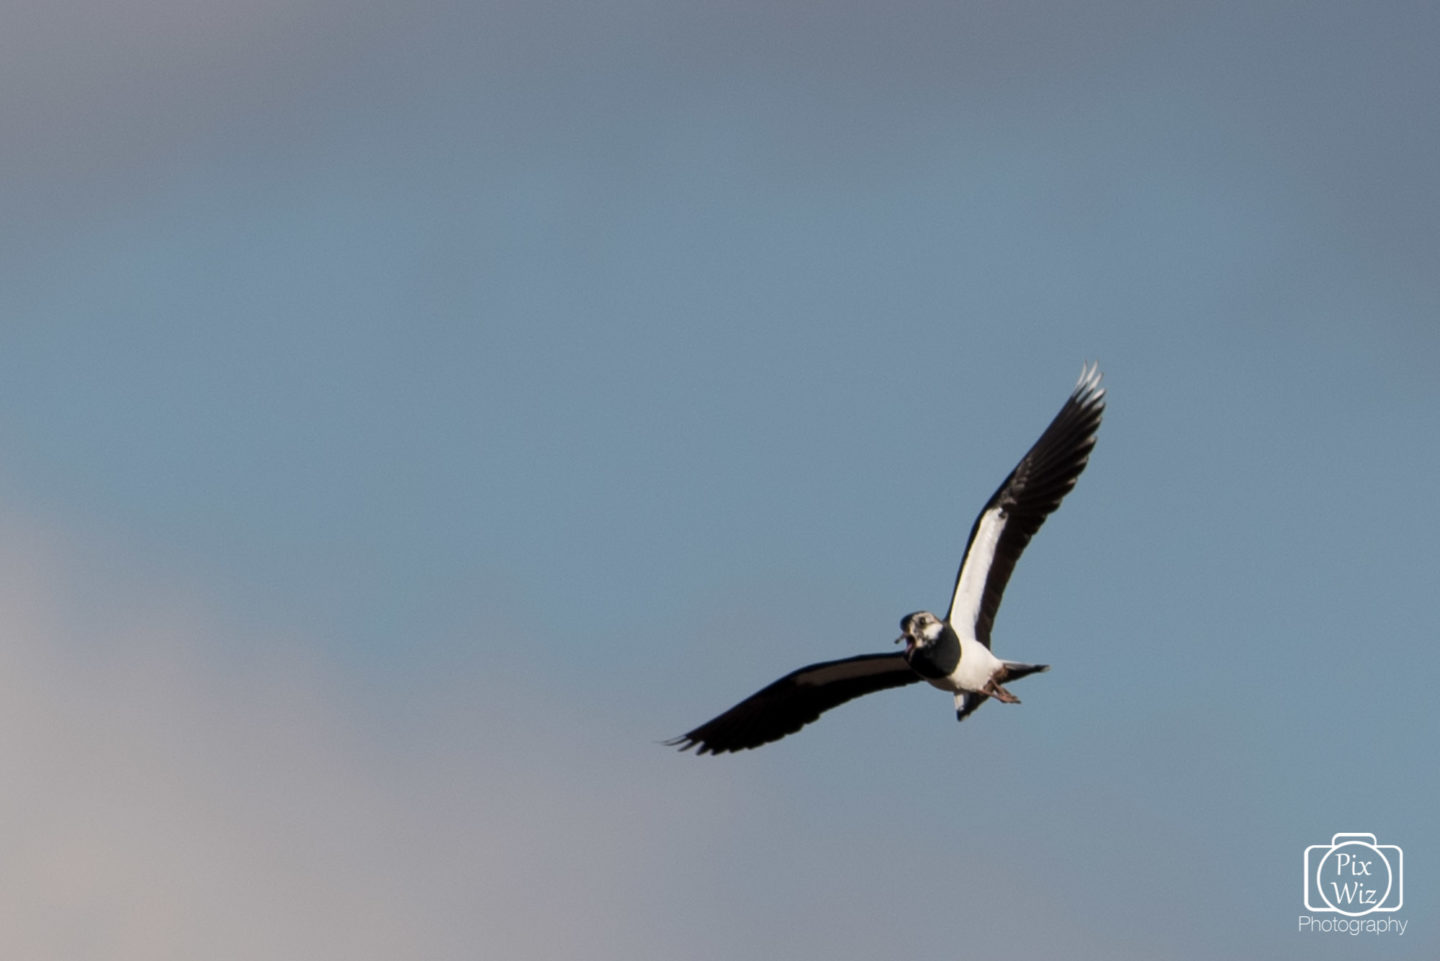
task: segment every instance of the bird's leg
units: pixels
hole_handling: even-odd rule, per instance
[[[1004,703],[1018,704],[1020,701],[993,678],[982,688],[984,693]]]

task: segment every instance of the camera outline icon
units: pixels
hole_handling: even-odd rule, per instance
[[[1336,833],[1329,844],[1311,845],[1304,850],[1304,902],[1307,910],[1317,913],[1336,913],[1350,917],[1358,917],[1377,912],[1395,912],[1403,906],[1403,851],[1398,845],[1377,845],[1375,835],[1368,833]],[[1326,893],[1320,877],[1328,867],[1338,879],[1329,882],[1336,894],[1334,902]],[[1384,890],[1376,896],[1383,879]],[[1339,906],[1335,901],[1341,901],[1347,906]]]

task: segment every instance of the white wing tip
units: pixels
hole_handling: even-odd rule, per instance
[[[1106,390],[1100,386],[1103,375],[1098,366],[1098,361],[1082,365],[1082,372],[1071,394],[1078,398],[1083,396],[1086,400],[1092,403],[1103,399]]]

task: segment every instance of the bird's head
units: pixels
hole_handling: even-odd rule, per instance
[[[924,650],[933,646],[942,635],[945,625],[933,614],[926,610],[906,615],[901,621],[902,635],[896,639],[895,643],[905,642],[907,656],[917,650]]]

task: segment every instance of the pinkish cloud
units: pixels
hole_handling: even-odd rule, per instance
[[[626,754],[596,758],[570,734],[584,722],[534,711],[469,679],[431,689],[422,701],[375,707],[358,698],[302,638],[251,637],[194,598],[132,574],[96,577],[47,536],[11,523],[0,549],[0,705],[1,822],[8,842],[0,866],[0,956],[150,961],[167,958],[628,957],[677,956],[662,920],[685,844],[702,843],[707,831],[680,824],[724,799],[701,792],[699,767],[667,765],[663,784]]]

